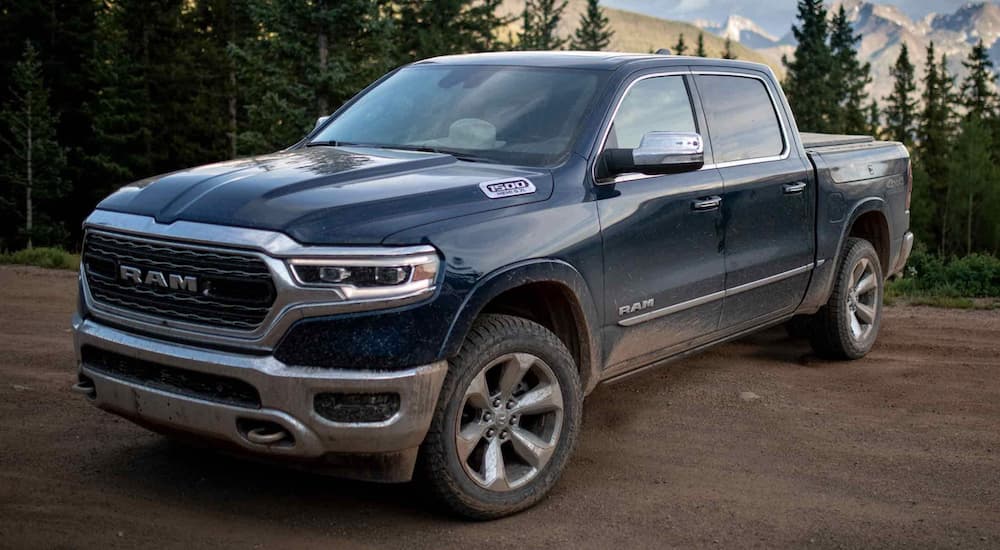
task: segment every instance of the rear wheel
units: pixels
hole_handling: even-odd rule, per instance
[[[810,324],[810,340],[813,347],[819,354],[832,358],[855,359],[862,357],[872,348],[877,337],[881,318],[884,281],[879,257],[871,243],[860,238],[849,238],[845,246],[833,290],[827,304],[815,315]]]
[[[541,500],[558,479],[572,451],[579,429],[582,404],[582,392],[574,360],[557,337],[540,325],[524,319],[505,315],[486,315],[476,322],[458,355],[451,361],[434,419],[422,450],[423,472],[440,499],[455,512],[476,519],[498,518],[524,509]]]

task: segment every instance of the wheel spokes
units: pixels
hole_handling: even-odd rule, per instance
[[[534,358],[527,354],[519,353],[513,355],[510,359],[501,366],[501,375],[498,383],[501,396],[504,399],[509,399],[530,368],[534,363]]]
[[[466,391],[464,398],[466,403],[478,409],[482,410],[489,409],[491,398],[485,376],[485,372],[480,372],[472,381]]]
[[[518,398],[512,412],[523,415],[532,415],[547,412],[561,410],[563,406],[561,394],[556,387],[550,384],[545,384],[536,387]]]
[[[858,297],[862,296],[877,288],[877,283],[875,275],[873,273],[869,273],[860,280],[855,287],[855,291]]]
[[[534,468],[541,468],[546,464],[553,453],[555,445],[544,441],[529,431],[518,427],[511,428],[511,443],[517,455]]]
[[[488,428],[488,424],[473,421],[461,428],[456,438],[456,445],[459,457],[462,462],[467,461],[469,456],[474,450],[482,439],[485,433]]]
[[[483,461],[483,478],[484,484],[488,489],[501,491],[509,489],[506,473],[506,469],[502,453],[502,443],[497,439],[492,439],[487,447]]]
[[[856,303],[856,316],[860,322],[869,325],[873,324],[875,320],[876,312],[875,308],[860,302]]]
[[[862,276],[868,268],[869,262],[867,258],[862,258],[854,268],[852,272],[851,277],[850,286],[855,289],[857,285]]]

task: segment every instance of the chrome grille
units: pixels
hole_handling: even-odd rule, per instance
[[[99,304],[165,319],[247,331],[257,329],[266,318],[275,299],[275,291],[270,271],[262,259],[252,254],[214,250],[179,243],[158,241],[118,234],[89,231],[84,240],[83,263],[91,296]],[[180,278],[190,278],[196,282],[196,289],[155,284],[157,280],[164,281],[171,275]],[[123,277],[122,267],[133,270],[139,280]]]

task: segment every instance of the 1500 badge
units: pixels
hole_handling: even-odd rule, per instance
[[[496,182],[483,182],[479,184],[480,188],[488,198],[496,199],[535,193],[536,189],[533,183],[525,179],[517,179],[515,180],[508,180]]]

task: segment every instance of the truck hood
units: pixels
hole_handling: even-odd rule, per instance
[[[186,221],[280,231],[303,244],[378,244],[391,234],[419,225],[468,214],[545,200],[552,192],[552,176],[547,172],[486,163],[460,161],[450,155],[369,148],[327,146],[296,149],[260,157],[223,162],[153,177],[123,187],[98,205],[99,209],[149,216],[164,224]],[[490,199],[479,184],[524,178],[534,184],[534,192]]]

